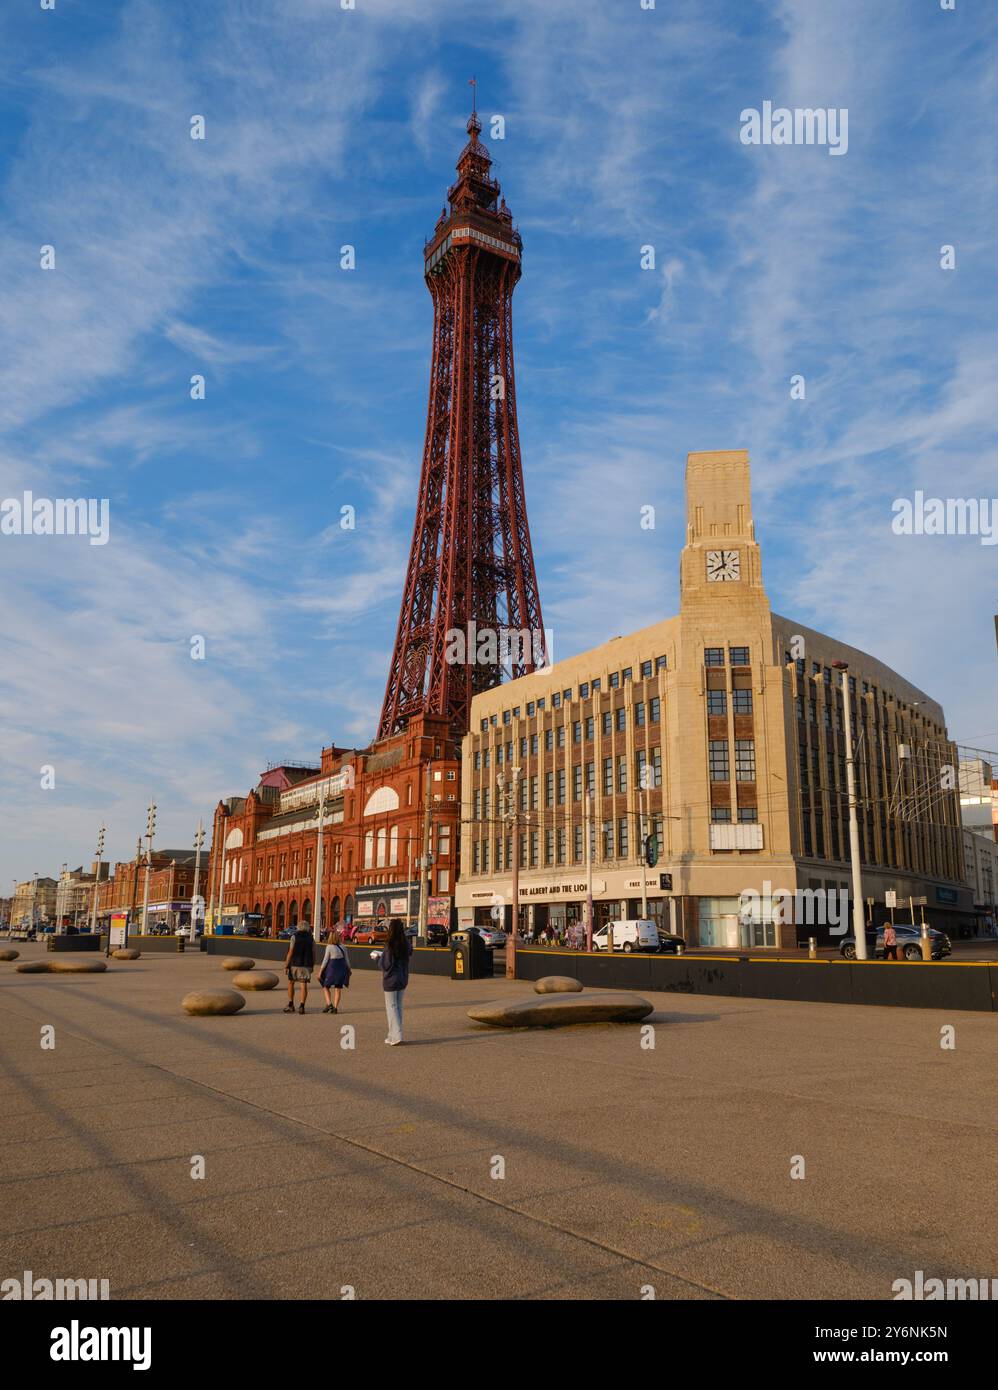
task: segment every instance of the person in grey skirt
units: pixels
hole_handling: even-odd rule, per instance
[[[294,996],[295,984],[299,983],[301,987],[301,1000],[298,1010],[299,1014],[304,1014],[309,984],[314,966],[314,938],[311,930],[299,924],[290,942],[285,961],[286,972],[288,980],[288,1003],[283,1012],[293,1013],[295,1009]]]
[[[387,941],[379,961],[383,976],[383,985],[389,1034],[384,1042],[391,1046],[402,1045],[403,1007],[404,992],[408,984],[411,952],[412,948],[401,919],[395,918],[389,922]]]
[[[323,1012],[336,1014],[339,1010],[342,989],[349,986],[351,970],[347,953],[341,941],[340,933],[333,929],[322,960],[319,978],[327,1004]]]

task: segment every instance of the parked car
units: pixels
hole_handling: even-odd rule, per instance
[[[911,961],[917,961],[922,959],[920,926],[904,923],[894,923],[899,957]],[[930,938],[932,945],[932,959],[939,960],[951,954],[952,949],[951,940],[946,933],[930,927]],[[866,929],[867,958],[882,958],[884,949],[883,937],[884,929],[882,925],[875,930]],[[840,953],[846,960],[855,960],[855,935],[851,933],[840,942]]]
[[[659,950],[664,953],[671,953],[678,954],[681,950],[685,950],[686,943],[684,937],[669,932],[660,927],[658,931]]]
[[[386,945],[388,935],[386,926],[372,925],[364,925],[357,928],[351,938],[352,942],[356,944],[373,945]]]
[[[293,936],[295,932],[295,927],[287,926],[279,931],[277,934],[277,939],[284,940],[290,940]]]
[[[608,949],[608,933],[612,928],[613,936],[612,943],[613,949],[629,953],[636,951],[655,952],[659,951],[659,933],[655,922],[650,919],[629,919],[609,923],[593,934],[593,951],[604,951]]]
[[[506,947],[507,937],[505,931],[491,927],[479,926],[473,926],[469,930],[473,931],[481,936],[486,946],[491,949]]]

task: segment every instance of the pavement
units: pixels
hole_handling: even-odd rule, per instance
[[[651,994],[653,1031],[608,1024],[532,1032],[502,1032],[471,1024],[465,1013],[475,1004],[528,996],[530,984],[414,976],[406,997],[406,1045],[389,1050],[379,978],[356,970],[340,1016],[325,1016],[317,989],[304,1016],[282,1014],[286,991],[250,994],[243,1012],[228,1018],[191,1018],[179,1006],[186,991],[229,983],[216,958],[193,952],[112,963],[104,976],[17,975],[11,963],[0,964],[0,1130],[4,1200],[0,1207],[0,1277],[108,1278],[112,1298],[311,1298],[499,1299],[767,1298],[890,1299],[897,1278],[997,1276],[998,1199],[991,1179],[998,1136],[998,1019],[992,1014]],[[23,961],[45,956],[35,944],[18,947]],[[55,1048],[41,1046],[44,1026],[54,1026]],[[191,1178],[194,1157],[204,1158],[204,1178]],[[951,1026],[956,1046],[939,1046]],[[340,1046],[348,1024],[355,1046]]]

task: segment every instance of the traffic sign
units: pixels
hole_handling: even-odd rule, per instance
[[[671,891],[673,886],[672,881],[672,875],[669,873],[660,873],[659,878],[659,888],[662,890],[666,890]]]

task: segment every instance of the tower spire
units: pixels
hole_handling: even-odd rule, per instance
[[[435,306],[428,418],[416,515],[404,592],[378,735],[385,739],[403,730],[412,716],[422,713],[446,716],[456,737],[467,732],[472,697],[509,677],[522,675],[547,662],[537,581],[526,513],[516,411],[511,314],[511,296],[521,272],[521,240],[491,172],[491,159],[479,136],[476,99],[448,203],[425,249],[424,276]]]

